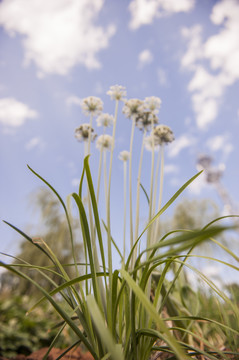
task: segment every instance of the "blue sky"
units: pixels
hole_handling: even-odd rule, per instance
[[[84,147],[74,139],[74,128],[89,120],[82,114],[79,104],[80,100],[91,95],[100,97],[104,103],[104,111],[113,114],[114,104],[106,93],[111,85],[119,84],[126,87],[127,97],[143,99],[149,96],[159,96],[162,101],[159,117],[160,122],[171,127],[175,135],[175,141],[167,147],[165,155],[164,203],[182,184],[197,172],[195,164],[199,154],[205,153],[213,157],[215,166],[224,169],[222,182],[233,201],[233,207],[238,207],[239,101],[239,0],[214,1],[206,0],[80,0],[52,0],[45,2],[38,0],[1,0],[0,5],[0,175],[1,202],[0,217],[23,229],[36,218],[29,206],[29,194],[41,184],[27,169],[27,163],[50,182],[65,199],[70,192],[78,190],[76,185],[81,173]],[[130,123],[121,113],[121,104],[118,117],[112,189],[114,199],[111,210],[117,219],[115,229],[117,233],[122,211],[122,195],[123,164],[117,159],[120,151],[129,149]],[[185,196],[206,197],[214,199],[223,211],[222,201],[213,187],[207,184],[203,176],[186,191]],[[20,239],[5,224],[0,223],[1,251],[15,253]],[[137,160],[142,134],[137,131],[134,143],[135,159],[133,173],[136,180]],[[143,180],[147,188],[150,156],[146,151]],[[94,149],[91,164],[94,173],[98,163],[98,152]]]

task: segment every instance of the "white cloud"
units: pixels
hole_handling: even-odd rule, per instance
[[[109,40],[116,31],[115,25],[110,25],[106,28],[93,24],[104,4],[104,0],[53,0],[49,1],[35,0],[10,0],[12,1],[3,0],[0,4],[0,23],[10,35],[15,35],[17,32],[23,36],[23,44],[25,52],[25,64],[34,61],[39,70],[38,76],[53,73],[63,75],[67,74],[74,65],[81,64],[91,69],[100,67],[100,63],[96,56],[99,51],[109,46]]]
[[[213,277],[218,277],[220,274],[222,270],[219,266],[213,265],[208,265],[204,267],[203,267],[202,271],[204,274],[206,276],[210,278]]]
[[[0,123],[7,127],[19,127],[23,125],[27,119],[33,119],[37,117],[38,113],[34,110],[30,109],[27,105],[13,98],[1,98],[0,101]]]
[[[96,94],[100,94],[99,95],[104,93],[104,90],[102,85],[101,82],[96,82],[95,87],[94,85],[94,90]]]
[[[175,140],[169,145],[168,154],[169,157],[176,157],[184,148],[192,146],[195,142],[195,139],[189,134],[184,134]]]
[[[199,195],[201,194],[203,190],[208,189],[209,187],[208,183],[206,182],[206,178],[204,173],[201,173],[187,188],[187,190],[190,194],[195,195]]]
[[[181,60],[181,62],[182,66],[186,68],[191,70],[195,69],[195,64],[197,60],[202,58],[202,41],[201,36],[202,32],[202,28],[200,25],[196,25],[191,28],[183,28],[182,31],[182,36],[187,40],[188,44],[187,50],[185,54],[183,56]]]
[[[173,164],[169,164],[164,166],[164,170],[165,174],[170,174],[168,173],[173,174],[178,173],[179,169],[177,168],[179,167]]]
[[[67,106],[77,105],[80,106],[82,102],[82,99],[74,95],[70,95],[72,96],[68,96],[66,99],[66,102]]]
[[[224,157],[223,161],[224,160],[225,162],[225,159],[233,149],[233,145],[231,144],[230,139],[228,134],[223,134],[225,135],[217,135],[212,137],[208,139],[206,144],[210,151],[214,152],[217,151],[221,151]]]
[[[26,150],[30,151],[31,150],[34,148],[37,148],[41,150],[43,149],[45,145],[43,141],[42,141],[40,137],[34,137],[28,141],[25,146]]]
[[[153,22],[154,18],[158,18],[162,16],[169,15],[179,12],[186,12],[190,11],[193,7],[195,2],[194,0],[176,0],[178,1],[172,0],[132,0],[129,5],[129,10],[131,13],[131,20],[129,25],[131,29],[136,29],[143,25],[147,25]]]
[[[165,86],[169,85],[168,84],[168,80],[166,71],[162,68],[158,68],[157,71],[158,80],[160,85]]]
[[[196,121],[199,128],[205,129],[217,118],[222,97],[227,87],[239,79],[239,39],[238,35],[239,31],[239,2],[236,0],[222,0],[213,7],[211,15],[211,21],[216,25],[220,25],[217,34],[209,37],[204,43],[202,40],[202,28],[199,24],[191,28],[184,28],[182,31],[183,36],[187,39],[188,43],[187,51],[181,59],[181,63],[183,67],[194,72],[193,78],[189,84],[188,89],[192,94],[192,101],[193,109],[196,115]],[[208,61],[209,71],[205,67],[205,61]]]
[[[72,186],[76,187],[79,186],[80,183],[80,179],[78,178],[73,178],[71,182]]]
[[[138,64],[139,68],[143,68],[145,65],[149,65],[153,60],[153,56],[150,50],[146,49],[141,52],[140,53],[138,57]]]

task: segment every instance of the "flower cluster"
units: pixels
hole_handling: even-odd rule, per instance
[[[75,135],[76,139],[80,142],[84,141],[88,141],[89,137],[91,141],[94,141],[97,136],[94,132],[94,129],[87,123],[85,123],[79,126],[79,127],[75,129]]]
[[[161,99],[158,97],[153,96],[151,97],[146,97],[144,101],[144,105],[145,109],[146,110],[154,114],[158,114],[159,113],[159,109],[161,105]]]
[[[123,112],[127,118],[134,119],[136,125],[140,130],[144,130],[148,131],[153,126],[158,123],[158,117],[155,115],[158,114],[161,103],[161,102],[160,98],[156,97],[147,97],[143,100],[137,99],[130,99],[126,101],[125,100],[125,104],[123,108]]]
[[[86,115],[97,115],[101,113],[103,109],[103,103],[101,99],[97,97],[93,96],[89,96],[89,97],[83,99],[82,102],[81,106],[83,111]]]
[[[119,159],[124,162],[129,160],[130,154],[130,152],[125,150],[123,151],[121,151],[119,155]]]
[[[113,100],[123,100],[123,99],[126,95],[126,90],[124,86],[118,85],[113,85],[115,86],[111,86],[110,89],[107,93],[111,98]]]
[[[143,113],[142,112],[143,101],[138,99],[130,99],[125,101],[125,104],[122,111],[123,111],[124,115],[128,118],[132,119],[134,116],[134,118],[139,115]]]
[[[113,143],[113,139],[112,136],[106,134],[104,135],[100,135],[97,139],[96,143],[96,147],[100,150],[104,149],[108,149],[108,151],[111,147]]]
[[[96,122],[98,127],[102,126],[105,127],[109,127],[113,124],[114,120],[114,117],[111,115],[107,113],[104,113],[100,114],[98,118],[97,117]]]
[[[154,148],[156,151],[160,145],[167,144],[173,141],[174,139],[174,135],[172,130],[167,126],[162,124],[155,127],[151,133],[151,135],[146,138],[145,141],[145,145],[146,149],[151,151]]]
[[[158,118],[154,113],[147,111],[143,111],[137,115],[135,119],[136,123],[136,125],[140,130],[144,130],[145,129],[147,131],[151,129],[152,125],[158,124]]]
[[[173,132],[170,127],[169,127],[165,125],[159,125],[155,127],[153,131],[153,135],[155,139],[155,143],[160,145],[163,144],[167,144],[173,141],[174,140],[174,136]]]
[[[157,114],[158,115],[161,104],[161,99],[155,96],[147,97],[143,100],[135,98],[129,99],[123,99],[126,95],[126,88],[120,85],[115,85],[110,87],[110,90],[106,93],[115,101],[124,100],[123,113],[126,117],[135,121],[135,126],[144,131],[151,131],[151,135],[145,138],[145,147],[149,150],[158,149],[160,145],[170,143],[175,139],[172,131],[167,125],[157,125],[159,121]],[[98,115],[96,121],[97,127],[110,127],[115,121],[113,116],[107,113],[102,113],[103,109],[103,101],[99,98],[94,96],[90,96],[82,100],[82,109],[85,114],[93,116]],[[92,141],[97,137],[91,124],[83,124],[75,130],[75,136],[78,141],[85,141],[89,139]],[[96,147],[101,150],[104,149],[108,149],[112,148],[113,142],[112,136],[104,134],[98,137],[96,144]],[[130,154],[126,151],[122,151],[118,157],[123,161],[128,161]]]

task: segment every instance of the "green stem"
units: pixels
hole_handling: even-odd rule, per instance
[[[138,237],[139,221],[139,216],[140,198],[140,184],[142,168],[142,164],[144,148],[144,143],[146,132],[146,130],[144,130],[142,141],[141,151],[140,154],[139,167],[138,171],[137,186],[136,205],[136,213],[135,224],[135,228],[134,243],[136,242]],[[134,264],[135,257],[137,254],[137,247],[136,247],[134,253],[133,258],[133,262]]]

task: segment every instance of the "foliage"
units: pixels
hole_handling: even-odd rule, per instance
[[[40,234],[33,237],[33,242],[40,242],[42,238],[53,250],[58,259],[62,264],[71,262],[72,260],[70,237],[67,223],[64,216],[61,211],[60,204],[50,190],[46,188],[39,188],[31,197],[33,200],[31,204],[33,207],[34,212],[40,209],[38,224],[40,224],[33,232]],[[13,263],[15,266],[23,261],[27,263],[33,263],[37,266],[46,267],[46,268],[52,264],[49,258],[26,240],[23,240],[20,247],[20,251]],[[22,278],[17,277],[13,274],[5,273],[1,277],[2,289],[11,289],[16,294],[21,295],[28,295],[38,297],[40,294],[32,283],[27,282]],[[53,289],[53,285],[37,271],[27,268],[21,268],[21,271],[28,275],[42,286],[45,290],[49,291]],[[56,273],[52,272],[47,274],[52,281],[60,285],[61,281]],[[78,240],[74,245],[78,255],[78,261],[80,257],[82,246]],[[66,270],[69,277],[73,276],[74,272],[71,266]],[[74,219],[72,219],[72,227],[75,234],[76,223]]]
[[[6,293],[2,293],[0,300],[0,322],[1,326],[0,337],[0,356],[13,357],[20,353],[23,354],[28,355],[32,352],[42,347],[49,346],[56,335],[58,330],[53,328],[59,320],[59,318],[52,308],[46,303],[40,305],[35,311],[28,315],[26,314],[32,301],[28,296],[12,296],[12,294]],[[66,331],[59,339],[59,343],[63,348],[69,344],[70,336]]]
[[[67,206],[55,189],[33,169],[28,168],[51,189],[61,204],[66,216],[72,253],[73,263],[63,265],[52,247],[42,237],[36,241],[13,225],[7,223],[27,240],[39,253],[43,253],[51,262],[51,266],[38,266],[33,263],[9,264],[1,263],[2,266],[33,284],[42,294],[42,298],[29,311],[33,310],[46,299],[61,316],[63,323],[59,330],[59,335],[66,324],[78,338],[76,345],[82,342],[96,360],[142,360],[149,359],[154,351],[165,351],[172,354],[172,359],[185,360],[195,358],[195,355],[206,355],[208,359],[216,359],[218,355],[227,360],[227,353],[222,351],[217,336],[210,341],[209,333],[212,329],[223,338],[224,334],[231,336],[233,349],[238,346],[238,327],[232,327],[223,317],[218,321],[201,314],[200,300],[203,305],[204,298],[200,298],[187,282],[183,268],[188,267],[204,282],[220,303],[226,304],[228,310],[233,314],[236,325],[239,320],[239,311],[228,295],[196,268],[189,263],[194,248],[206,241],[214,242],[233,258],[239,261],[237,255],[216,240],[217,235],[232,227],[222,224],[218,225],[220,218],[212,221],[198,230],[173,230],[159,236],[159,218],[200,173],[193,176],[162,206],[164,155],[165,145],[174,139],[171,129],[164,125],[157,125],[157,115],[160,99],[153,97],[144,100],[132,99],[124,101],[123,113],[132,120],[130,151],[120,155],[124,165],[124,187],[123,191],[124,209],[122,213],[123,225],[123,250],[120,246],[120,239],[114,237],[111,231],[111,214],[110,203],[112,166],[119,101],[125,96],[125,90],[120,86],[113,86],[108,93],[116,101],[115,114],[111,139],[102,137],[98,144],[100,152],[98,178],[96,185],[89,163],[90,146],[95,137],[93,126],[93,116],[102,110],[102,101],[94,96],[83,100],[83,109],[90,117],[89,124],[84,124],[76,129],[76,138],[85,144],[85,156],[79,190],[68,197]],[[143,132],[136,189],[135,220],[133,214],[132,157],[134,133],[136,126]],[[78,263],[71,222],[70,198],[78,210],[80,228],[84,250],[84,263]],[[145,144],[151,152],[151,169],[149,191],[140,182]],[[140,191],[142,187],[148,201],[148,222],[141,231],[139,226],[140,212]],[[126,188],[127,158],[129,162],[129,234],[130,252],[126,253]],[[102,164],[104,170],[105,220],[101,221],[102,215],[99,204],[100,184]],[[48,281],[54,287],[50,292],[39,280],[35,280],[22,271],[22,267],[30,267],[31,271],[37,271],[44,281]],[[121,260],[121,266],[117,270],[113,265],[113,246],[118,253]],[[204,256],[209,260],[219,262],[238,272],[238,267],[218,259],[214,259]],[[48,277],[51,272],[60,279],[60,283]],[[70,265],[74,271],[74,275],[70,277],[67,271]],[[106,150],[110,151],[107,163]],[[155,149],[159,150],[157,160]],[[146,136],[148,129],[152,134]],[[60,304],[56,298],[61,298]],[[219,311],[223,312],[223,306]]]
[[[189,229],[193,230],[202,228],[205,224],[220,216],[220,211],[217,205],[210,199],[189,199],[184,197],[175,207],[174,211],[172,215],[169,219],[166,218],[164,222],[160,225],[163,227],[163,231],[167,232],[173,229]]]

